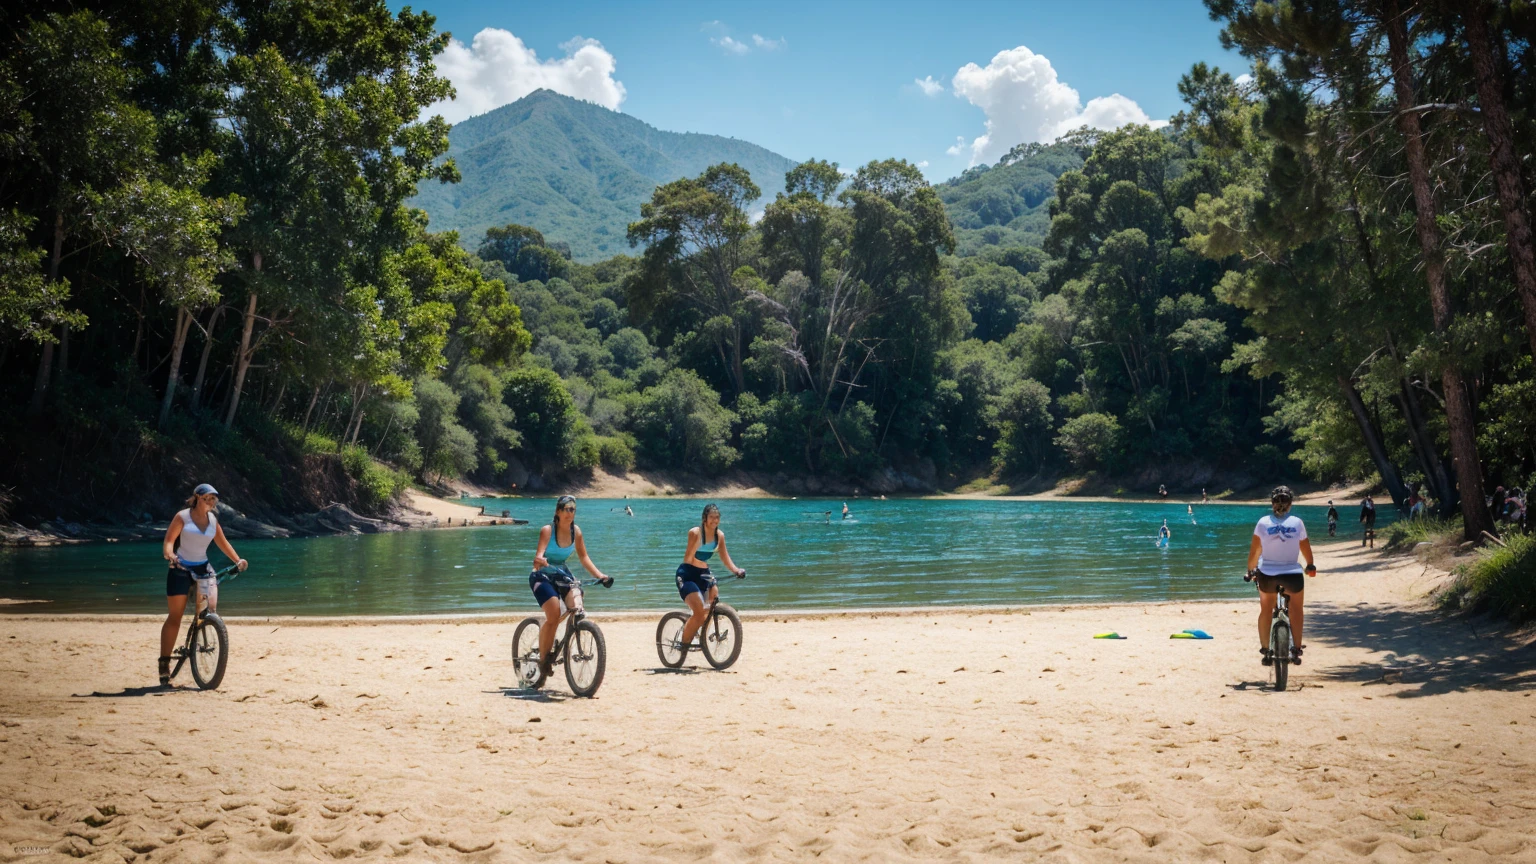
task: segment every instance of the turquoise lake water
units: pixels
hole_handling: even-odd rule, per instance
[[[1265,506],[1196,505],[1193,525],[1183,503],[1024,502],[985,500],[851,500],[852,519],[839,519],[842,500],[722,500],[723,528],[734,562],[750,571],[746,581],[722,580],[722,598],[744,610],[774,609],[1237,598],[1254,590],[1241,580],[1250,533]],[[237,542],[236,549],[251,562],[250,570],[221,587],[220,610],[230,615],[388,615],[535,611],[527,580],[538,530],[552,514],[553,499],[471,499],[466,502],[531,520],[529,525]],[[0,606],[5,612],[151,613],[164,611],[165,567],[153,542],[0,550],[0,598],[49,602]],[[586,605],[596,615],[607,609],[655,609],[680,605],[672,576],[705,500],[641,499],[582,499],[577,516],[595,564],[617,580],[613,589],[591,588]],[[1327,543],[1324,507],[1296,507],[1316,544]],[[1359,542],[1354,506],[1341,506],[1340,542]],[[1158,548],[1155,533],[1165,517],[1174,535],[1167,548]],[[623,515],[625,502],[634,507],[635,517]]]

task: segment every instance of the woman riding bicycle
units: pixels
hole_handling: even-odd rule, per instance
[[[227,539],[214,513],[219,497],[217,490],[205,483],[197,486],[187,502],[188,507],[178,512],[170,523],[163,542],[163,557],[170,563],[166,588],[168,615],[162,626],[158,670],[161,685],[169,685],[171,653],[180,627],[181,618],[194,582],[210,611],[215,610],[217,601],[217,580],[207,554],[208,546],[213,542],[242,572],[247,566],[247,561],[239,557]]]
[[[1259,520],[1251,540],[1247,566],[1249,579],[1256,579],[1261,598],[1258,626],[1263,665],[1269,666],[1273,661],[1268,645],[1269,633],[1268,628],[1276,606],[1278,588],[1283,587],[1290,596],[1289,617],[1293,638],[1291,664],[1300,665],[1304,645],[1302,637],[1303,627],[1304,576],[1316,576],[1313,552],[1302,520],[1290,513],[1294,495],[1286,485],[1273,489],[1271,500],[1273,512]],[[1306,559],[1305,569],[1298,562],[1298,554]]]
[[[546,618],[540,628],[540,664],[547,676],[551,671],[551,652],[563,610],[562,601],[576,613],[582,610],[582,592],[566,562],[574,552],[586,571],[608,586],[613,582],[597,568],[588,555],[581,530],[574,523],[576,504],[574,497],[566,495],[558,498],[552,523],[541,528],[533,564],[534,568],[529,577],[529,585]]]
[[[700,525],[689,529],[684,559],[676,571],[676,582],[679,593],[692,613],[683,630],[681,642],[685,652],[708,616],[708,606],[718,600],[718,587],[706,561],[717,551],[728,570],[738,577],[745,576],[745,571],[737,567],[728,554],[723,533],[719,530],[720,512],[717,505],[709,504],[703,509]]]

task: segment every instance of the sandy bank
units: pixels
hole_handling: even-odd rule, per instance
[[[1529,782],[1536,755],[1536,681],[1529,642],[1435,617],[1416,598],[1440,576],[1413,562],[1335,546],[1308,592],[1307,663],[1292,675],[1299,691],[1269,693],[1255,653],[1254,603],[1164,604],[811,617],[780,613],[747,621],[742,660],[729,672],[659,670],[650,619],[604,618],[599,593],[591,604],[611,648],[607,677],[597,700],[568,699],[562,678],[545,694],[516,691],[507,652],[511,623],[474,620],[297,627],[251,621],[233,625],[231,671],[218,693],[153,688],[153,623],[8,617],[0,661],[0,861],[41,849],[101,860],[381,859],[472,861],[1026,860],[1131,861],[1531,860],[1536,853],[1536,794]],[[1211,631],[1214,641],[1168,640],[1168,634],[1191,626]],[[1114,642],[1088,638],[1110,628],[1131,638]]]

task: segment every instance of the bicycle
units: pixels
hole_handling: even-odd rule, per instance
[[[560,622],[567,622],[563,633],[559,633],[551,649],[551,667],[564,656],[565,675],[572,692],[576,697],[589,698],[595,694],[604,679],[606,660],[606,644],[600,628],[586,617],[585,611],[566,607],[562,598],[563,613]],[[512,658],[519,680],[526,689],[539,690],[546,683],[546,673],[539,659],[539,633],[544,620],[542,616],[530,616],[518,624],[512,642]],[[573,583],[578,587],[600,584],[612,585],[596,579],[578,579]]]
[[[200,592],[194,579],[192,602],[196,610],[189,623],[184,645],[173,650],[172,655],[176,661],[167,679],[172,681],[184,665],[190,661],[191,674],[199,689],[206,690],[218,689],[227,669],[228,653],[228,637],[227,626],[218,614],[202,605]],[[213,574],[219,584],[238,575],[238,565],[232,565]]]
[[[1277,593],[1276,603],[1272,616],[1269,645],[1270,661],[1270,677],[1272,686],[1275,691],[1283,691],[1287,690],[1288,668],[1292,661],[1293,641],[1288,608],[1289,596],[1283,585],[1276,585]],[[1255,577],[1251,575],[1245,577],[1245,581],[1252,581]]]
[[[708,663],[716,670],[724,670],[735,663],[741,651],[742,631],[741,619],[735,609],[727,604],[720,603],[718,597],[711,603],[706,620],[697,634],[699,645]],[[686,657],[686,651],[680,637],[692,613],[673,610],[662,617],[657,628],[657,648],[660,661],[667,668],[680,668]],[[744,570],[735,577],[743,580],[746,575]]]

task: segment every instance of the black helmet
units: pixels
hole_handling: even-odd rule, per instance
[[[1291,505],[1294,497],[1291,489],[1288,486],[1282,485],[1275,488],[1271,494],[1271,501],[1272,505],[1281,505],[1288,507]]]

